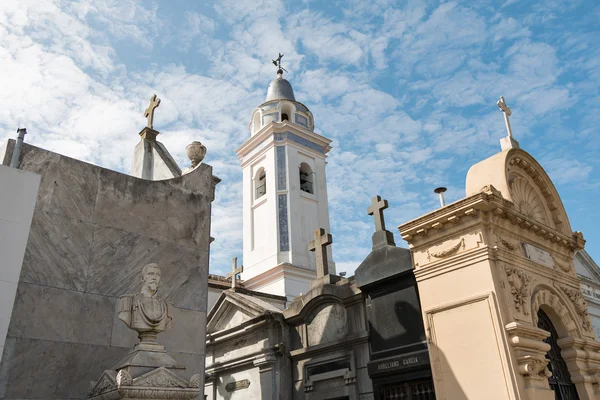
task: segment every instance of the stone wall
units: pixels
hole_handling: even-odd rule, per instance
[[[136,342],[136,334],[116,318],[115,304],[120,295],[138,292],[141,285],[140,272],[143,265],[154,261],[162,267],[162,278],[158,293],[174,306],[173,324],[170,330],[160,335],[159,339],[176,360],[187,366],[186,377],[203,372],[204,360],[211,205],[216,180],[209,165],[202,165],[185,176],[163,181],[147,181],[79,161],[29,145],[24,145],[20,168],[40,174],[42,178],[0,369],[0,399],[85,399],[90,381],[98,379],[104,370],[112,368]]]

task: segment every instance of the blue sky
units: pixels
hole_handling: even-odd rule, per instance
[[[253,109],[264,101],[267,86],[276,74],[270,60],[281,52],[298,100],[309,106],[315,117],[316,131],[333,140],[327,172],[334,260],[340,271],[352,272],[369,252],[373,223],[365,211],[375,193],[389,200],[386,221],[398,244],[405,245],[394,226],[439,207],[433,188],[447,185],[449,202],[464,197],[467,168],[500,150],[499,139],[506,135],[503,118],[495,103],[502,94],[513,111],[511,123],[520,146],[538,159],[554,181],[569,214],[572,228],[584,232],[590,255],[600,262],[599,158],[600,92],[600,4],[594,1],[502,1],[454,2],[420,1],[226,1],[221,2],[106,0],[59,1],[1,0],[0,5],[0,143],[13,136],[17,126],[27,127],[29,143],[127,173],[149,98],[155,92],[163,100],[154,120],[162,141],[182,166],[186,166],[185,145],[200,139],[209,150],[205,161],[214,167],[214,173],[222,179],[213,208],[211,272],[224,274],[230,267],[230,258],[242,255],[241,167],[233,151],[249,137],[248,124]]]

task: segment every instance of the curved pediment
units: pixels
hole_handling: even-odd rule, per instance
[[[513,148],[499,153],[472,166],[467,173],[466,186],[466,195],[468,196],[478,193],[482,188],[490,185],[499,190],[503,197],[513,203],[517,211],[527,217],[541,224],[571,237],[572,232],[568,218],[560,197],[550,178],[538,162],[528,153],[520,149]]]

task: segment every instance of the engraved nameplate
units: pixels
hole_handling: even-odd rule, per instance
[[[546,251],[527,243],[522,243],[525,254],[527,258],[534,262],[548,267],[553,268],[555,264],[553,259],[549,252]]]
[[[249,388],[250,382],[248,379],[245,379],[240,381],[231,382],[226,385],[226,391],[228,392],[232,392],[237,390]]]

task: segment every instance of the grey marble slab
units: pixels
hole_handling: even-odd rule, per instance
[[[20,277],[20,281],[61,288],[83,291],[85,287],[86,277],[90,259],[90,253],[94,226],[90,223],[56,214],[45,212],[38,209],[34,214]]]
[[[177,307],[200,310],[206,306],[206,299],[201,294],[206,292],[206,282],[208,270],[208,253],[167,241],[163,241],[115,228],[97,227],[94,233],[94,242],[92,248],[91,263],[86,291],[88,292],[116,297],[126,294],[137,293],[141,286],[140,274],[144,265],[150,263],[157,263],[161,268],[161,281],[159,290],[162,297]]]
[[[116,299],[110,297],[48,287],[21,282],[18,287],[11,321],[8,332],[8,336],[68,342],[104,345],[109,345],[111,336]]]
[[[172,307],[172,323],[168,330],[158,335],[158,342],[164,345],[169,354],[179,352],[195,354],[204,354],[206,316],[204,312],[181,309],[176,307]],[[117,317],[115,311],[113,327],[111,335],[111,345],[121,347],[132,347],[138,342],[137,333],[129,328],[121,321]]]
[[[172,181],[146,181],[112,171],[102,170],[100,174],[100,183],[95,213],[95,220],[98,225],[136,232],[152,238],[171,241],[190,247],[208,250],[210,230],[210,198],[181,187],[176,187]]]
[[[3,398],[22,399],[37,399],[42,398],[65,399],[71,398],[84,399],[89,388],[89,381],[98,379],[104,370],[111,368],[130,350],[126,348],[61,342],[33,339],[8,337],[5,345],[11,347],[10,351],[4,353],[10,356],[7,360],[3,360],[3,368],[8,366],[8,373],[5,378],[5,392]]]
[[[37,209],[44,209],[50,201],[51,196],[54,189],[58,174],[58,166],[61,156],[58,154],[46,151],[24,143],[22,148],[20,169],[40,174],[42,176],[36,206]]]
[[[56,169],[56,174],[52,193],[45,210],[77,219],[92,222],[98,189],[100,168],[90,164],[66,157],[61,156]]]

